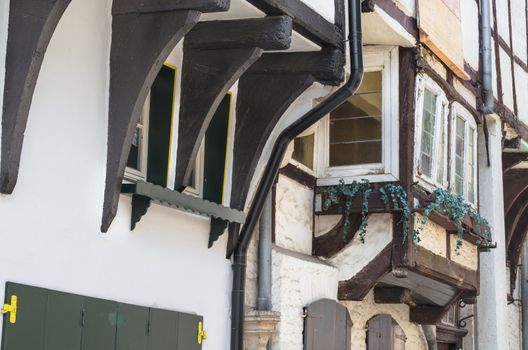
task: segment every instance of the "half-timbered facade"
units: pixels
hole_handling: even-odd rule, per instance
[[[0,280],[4,299],[1,350],[38,349],[266,349],[520,349],[523,343],[523,321],[528,315],[527,263],[528,199],[528,116],[525,101],[528,96],[528,4],[523,0],[0,0],[0,98],[2,109],[0,161]]]

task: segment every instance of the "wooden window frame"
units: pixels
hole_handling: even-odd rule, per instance
[[[427,190],[432,191],[439,187],[448,188],[448,146],[449,102],[445,93],[431,78],[424,74],[420,74],[417,78],[416,99],[415,124],[415,131],[414,178],[421,186]],[[436,97],[435,126],[436,131],[442,130],[442,133],[436,132],[434,136],[432,153],[433,153],[431,177],[420,172],[421,164],[422,139],[423,125],[423,118],[424,98],[426,89],[433,93]],[[443,162],[441,162],[443,177],[441,181],[438,181],[439,163],[438,158],[440,150],[443,154]],[[438,149],[442,146],[442,150]]]
[[[126,167],[124,177],[125,181],[132,182],[142,181],[146,181],[147,177],[148,155],[148,144],[149,126],[150,104],[150,93],[149,93],[142,108],[141,115],[136,127],[141,130],[142,136],[142,146],[139,153],[139,159],[140,169],[135,169],[128,166]]]
[[[463,196],[467,203],[476,208],[478,205],[478,190],[479,186],[478,181],[478,156],[477,152],[478,144],[478,129],[476,123],[472,114],[459,104],[455,103],[453,106],[453,111],[451,119],[451,165],[451,181],[450,190],[454,193],[456,193],[455,169],[456,143],[456,118],[462,118],[465,122],[465,128],[464,133],[465,137],[464,146],[464,154],[466,157],[464,160],[464,171]],[[474,194],[474,202],[469,201],[467,170],[468,164],[467,153],[468,155],[468,145],[471,137],[473,140],[473,172]]]
[[[390,182],[399,180],[399,60],[398,47],[388,46],[366,46],[364,50],[365,72],[382,71],[382,163],[329,167],[330,156],[329,151],[330,139],[330,117],[326,116],[319,125],[319,136],[316,140],[317,144],[316,148],[317,152],[316,171],[318,175],[318,185],[322,186],[335,185],[339,183],[341,179],[348,183],[365,179],[371,182]]]

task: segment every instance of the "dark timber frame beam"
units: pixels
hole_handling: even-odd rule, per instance
[[[198,21],[202,12],[227,10],[229,3],[224,0],[204,0],[176,2],[169,0],[158,0],[154,6],[141,6],[146,1],[114,0],[112,12],[113,16],[112,27],[112,41],[110,63],[110,91],[108,137],[107,168],[101,231],[106,233],[116,214],[121,186],[132,139],[142,106],[154,80],[165,60],[176,45]]]
[[[2,121],[2,139],[0,173],[0,193],[11,194],[16,186],[24,136],[31,104],[36,84],[45,53],[58,23],[71,0],[10,0],[9,25],[7,47],[4,98]]]
[[[316,81],[339,83],[344,77],[343,62],[340,55],[333,50],[324,50],[319,53],[276,53],[264,54],[260,60],[242,76],[239,82],[239,91],[237,101],[237,124],[234,143],[233,184],[238,184],[232,188],[231,206],[240,210],[244,208],[252,179],[266,143],[279,120],[294,101]],[[289,64],[289,75],[284,69]]]
[[[294,29],[309,39],[324,47],[330,46],[340,48],[344,48],[343,33],[343,25],[344,21],[339,17],[345,13],[338,14],[338,9],[342,8],[339,3],[336,7],[336,21],[337,25],[328,21],[317,12],[300,0],[247,0],[252,4],[269,15],[288,15],[294,19]]]
[[[292,24],[291,18],[286,16],[253,19],[203,22],[194,27],[185,38],[182,78],[182,89],[179,122],[179,140],[176,171],[175,188],[181,190],[188,185],[193,171],[196,158],[201,143],[216,110],[222,99],[229,89],[261,56],[264,50],[283,50],[289,48],[291,42]]]

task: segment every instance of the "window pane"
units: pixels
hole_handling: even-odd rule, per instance
[[[437,166],[437,176],[436,180],[438,184],[443,184],[444,180],[444,171],[445,153],[444,155],[445,149],[445,121],[444,119],[446,115],[446,110],[447,106],[444,104],[442,107],[442,111],[440,116],[439,125],[440,129],[439,130],[439,134],[440,138],[437,153],[437,157],[438,161]]]
[[[142,140],[143,139],[142,134],[142,128],[137,127],[135,131],[133,136],[132,143],[129,155],[127,162],[127,166],[131,168],[140,171],[141,167],[140,161],[141,162]]]
[[[294,149],[293,153],[292,158],[310,169],[314,170],[314,153],[315,137],[314,133],[309,135],[295,138],[294,143]]]
[[[421,160],[421,173],[429,177],[432,177],[432,162],[435,136],[436,112],[436,104],[437,96],[433,94],[430,90],[426,89],[424,91],[424,98],[422,119]]]
[[[455,154],[455,189],[456,193],[460,195],[464,195],[464,181],[465,175],[464,166],[466,161],[466,157],[464,152],[465,144],[465,133],[466,121],[458,116],[456,119],[456,131]]]
[[[467,152],[467,157],[468,161],[467,168],[468,195],[468,200],[472,203],[476,203],[475,186],[475,176],[476,166],[475,168],[476,163],[474,155],[475,153],[475,135],[476,131],[473,127],[469,127],[469,134]]]
[[[357,93],[330,115],[330,166],[356,165],[382,162],[382,71],[365,73],[364,79]]]

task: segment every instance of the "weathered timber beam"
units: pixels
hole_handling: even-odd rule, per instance
[[[443,282],[463,291],[479,291],[479,278],[478,271],[472,270],[441,256],[435,254],[421,247],[415,246],[414,266],[409,267],[411,270],[424,276]]]
[[[343,233],[344,217],[328,232],[313,239],[313,254],[320,257],[329,258],[335,255],[348,245],[355,237],[361,225],[361,214],[352,214],[350,217],[350,228],[348,236],[344,240]]]
[[[343,67],[345,64],[343,55],[341,51],[336,49],[323,49],[322,51],[314,52],[275,53],[271,54],[264,54],[260,60],[251,68],[251,73],[273,73],[285,75],[308,74],[313,75],[318,82],[329,85],[337,85],[344,80],[344,72]]]
[[[504,176],[504,211],[506,215],[518,200],[518,199],[528,188],[528,169],[515,169],[507,172]]]
[[[155,78],[167,57],[177,44],[198,21],[202,12],[189,9],[178,11],[161,11],[147,12],[137,11],[124,14],[117,14],[113,16],[112,27],[112,39],[110,61],[110,90],[108,136],[107,167],[101,231],[106,233],[116,214],[121,186],[132,139],[142,106]],[[208,9],[215,12],[217,0],[197,1],[201,11]],[[118,9],[128,5],[129,0],[114,0],[113,8]],[[170,0],[155,1],[161,5],[175,2]],[[205,2],[211,4],[210,9],[203,6]]]
[[[206,50],[219,49],[230,49],[254,47],[258,47],[264,50],[284,50],[289,48],[291,43],[292,25],[292,19],[287,16],[274,16],[269,17],[249,19],[222,21],[214,21],[202,22],[195,26],[191,32],[186,37],[185,42],[185,46],[189,48]]]
[[[230,0],[148,0],[129,0],[125,1],[119,0],[114,2],[112,10],[112,15],[136,13],[163,12],[170,11],[193,10],[204,13],[209,12],[217,12],[228,11],[230,7]]]
[[[10,5],[5,80],[2,120],[2,139],[0,173],[0,193],[11,194],[16,185],[25,131],[32,99],[44,56],[52,36],[58,23],[71,0],[11,0]]]
[[[505,152],[502,154],[503,166],[503,172],[505,173],[509,171],[514,167],[520,163],[528,160],[528,153],[520,153],[522,152],[517,153],[513,152],[509,153]]]
[[[515,232],[521,219],[525,213],[528,207],[528,189],[526,189],[517,197],[516,197],[515,201],[507,212],[506,211],[505,222],[506,246],[508,248],[510,245]]]
[[[427,306],[415,306],[411,307],[409,311],[410,321],[422,325],[434,325],[440,322],[442,318],[451,307],[456,303],[464,296],[465,292],[460,290],[451,300],[448,304],[441,306],[425,305]]]
[[[344,48],[344,34],[341,26],[343,22],[341,18],[336,19],[337,25],[328,21],[317,12],[300,0],[248,0],[249,2],[269,15],[288,15],[294,19],[294,29],[309,39],[324,47],[329,46],[340,48]]]
[[[349,280],[339,282],[338,293],[338,300],[359,301],[363,300],[370,291],[383,276],[391,271],[392,267],[392,262],[391,255],[392,245],[389,244],[366,266],[359,272]]]
[[[326,82],[343,77],[342,73],[320,74],[319,66],[314,64],[312,52],[306,53],[295,53],[293,60],[285,54],[264,54],[261,60],[265,60],[263,64],[257,63],[243,75],[239,81],[239,87],[237,101],[237,119],[234,146],[233,183],[238,185],[232,187],[231,205],[240,210],[244,208],[252,179],[266,143],[277,123],[290,105],[307,89],[316,81],[324,80]],[[311,71],[307,68],[298,70],[296,74],[284,74],[284,62],[296,62],[302,67],[304,56],[309,66],[318,68]],[[336,57],[331,50],[324,50],[320,57],[321,61],[328,63],[332,60],[327,57]],[[331,65],[337,70],[339,62]],[[267,67],[264,71],[263,67]]]
[[[291,42],[292,24],[291,18],[284,16],[245,20],[204,22],[197,25],[185,38],[182,77],[182,88],[178,130],[179,136],[175,184],[175,188],[181,190],[188,185],[193,171],[196,157],[201,143],[216,110],[222,99],[228,90],[262,55],[263,50],[279,50],[288,48]]]
[[[378,286],[374,288],[374,299],[376,303],[381,304],[406,304],[412,306],[416,305],[415,304],[412,299],[412,293],[409,289],[400,287]]]

